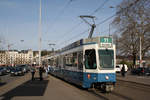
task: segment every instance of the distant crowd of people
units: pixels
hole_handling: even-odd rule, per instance
[[[43,73],[45,72],[46,77],[48,77],[48,66],[44,66],[37,68],[33,67],[31,67],[31,72],[32,78],[31,79],[32,81],[35,80],[35,74],[38,68],[39,75],[39,78],[41,82],[43,79]]]

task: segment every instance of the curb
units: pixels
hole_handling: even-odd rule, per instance
[[[119,81],[122,81],[130,83],[139,84],[137,85],[142,85],[150,87],[150,84],[140,83],[141,82],[129,81],[120,79],[116,79]]]

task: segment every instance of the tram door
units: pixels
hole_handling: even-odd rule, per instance
[[[78,68],[79,74],[78,78],[79,80],[79,84],[83,85],[82,84],[83,80],[83,51],[79,51],[81,52],[78,52]]]

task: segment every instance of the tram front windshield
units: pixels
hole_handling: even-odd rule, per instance
[[[96,54],[95,49],[88,49],[90,50],[86,50],[85,53],[85,68],[88,69],[96,69],[97,68],[96,61]]]
[[[98,51],[99,55],[99,60],[101,69],[102,68],[114,68],[114,51],[112,50],[105,49],[107,50],[100,50]]]

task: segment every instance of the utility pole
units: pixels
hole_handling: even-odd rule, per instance
[[[41,6],[42,1],[40,0],[40,4],[39,15],[39,66],[41,66],[41,45],[42,37],[41,39],[42,31],[42,15],[41,17],[42,13],[42,4]]]
[[[95,16],[91,16],[85,15],[83,17],[83,15],[79,17],[86,23],[91,26],[91,30],[89,34],[88,38],[91,38],[93,34],[95,27],[96,29],[95,21],[94,20]],[[86,20],[83,18],[88,18],[92,19],[92,20],[94,24],[91,24]]]
[[[110,36],[110,22],[109,24],[109,38]]]
[[[140,67],[142,67],[142,49],[141,51],[142,47],[141,40],[141,35],[140,37]]]
[[[12,64],[12,56],[10,56],[10,52],[9,54],[10,48],[13,44],[8,44],[8,56],[9,62],[8,60],[9,63],[7,64]]]

